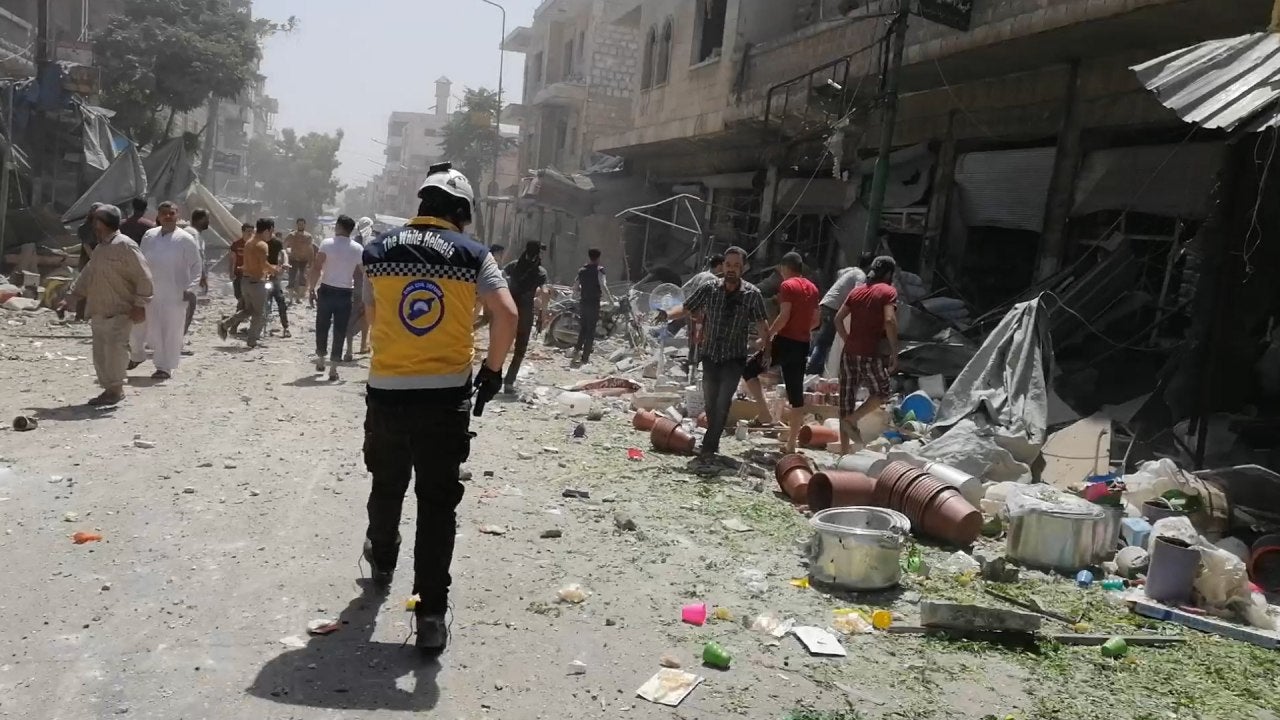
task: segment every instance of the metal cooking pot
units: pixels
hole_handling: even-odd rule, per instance
[[[843,507],[824,510],[814,515],[810,522],[815,532],[810,548],[810,574],[816,580],[844,590],[865,591],[885,589],[898,584],[901,577],[900,555],[906,536],[910,531],[910,522],[906,516],[893,510],[871,507]]]
[[[1032,509],[1009,519],[1007,542],[1007,555],[1023,565],[1067,572],[1074,572],[1092,565],[1107,549],[1101,546],[1111,534],[1106,512],[1097,506],[1074,508]]]

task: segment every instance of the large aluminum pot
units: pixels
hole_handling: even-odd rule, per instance
[[[1110,535],[1109,522],[1103,508],[1093,505],[1076,507],[1045,509],[1031,509],[1009,518],[1007,541],[1007,553],[1010,558],[1027,566],[1071,573],[1090,566],[1106,551],[1101,546]]]
[[[896,511],[873,507],[841,507],[824,510],[814,515],[810,522],[815,532],[810,548],[810,575],[816,580],[844,590],[857,591],[881,590],[897,585],[901,578],[900,556],[911,524],[906,516]]]

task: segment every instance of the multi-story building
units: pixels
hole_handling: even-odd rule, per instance
[[[435,84],[435,107],[433,112],[394,111],[390,116],[384,150],[386,165],[377,179],[373,202],[381,211],[402,214],[416,206],[416,193],[430,165],[442,159],[442,144],[444,131],[451,118],[449,110],[453,83],[446,77],[440,77]]]
[[[38,26],[38,7],[40,2],[48,2],[48,46],[50,59],[92,65],[91,37],[93,33],[104,25],[109,17],[120,10],[122,0],[7,0],[0,8],[0,78],[20,78],[33,76],[35,72]]]
[[[555,168],[569,173],[591,166],[593,147],[597,139],[623,132],[631,126],[631,100],[639,70],[641,34],[634,28],[611,23],[611,15],[617,11],[618,0],[545,0],[535,11],[532,25],[511,31],[503,44],[503,50],[525,54],[525,67],[520,165],[524,169]]]
[[[1221,156],[1222,138],[1188,137],[1188,129],[1137,82],[1130,66],[1184,45],[1265,29],[1273,1],[1155,0],[1012,0],[970,2],[915,0],[908,23],[886,212],[881,228],[902,264],[928,278],[938,268],[951,278],[971,278],[970,268],[987,267],[978,295],[1005,296],[1072,260],[1081,241],[1088,243],[1119,214],[1144,214],[1166,236],[1205,216],[1204,202],[1171,209],[1169,199],[1204,195]],[[624,157],[629,170],[664,188],[695,192],[707,200],[705,223],[721,241],[765,247],[765,258],[796,247],[826,269],[878,244],[864,234],[869,181],[881,132],[881,78],[897,0],[628,0],[611,19],[644,36],[642,71],[632,89],[632,127],[595,140],[594,150]]]

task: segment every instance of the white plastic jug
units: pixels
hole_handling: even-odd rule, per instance
[[[568,391],[563,393],[557,398],[557,402],[565,413],[571,416],[584,416],[590,413],[593,406],[593,399],[589,394],[578,392]]]

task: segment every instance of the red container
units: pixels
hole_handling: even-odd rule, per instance
[[[867,506],[872,505],[877,483],[875,479],[861,473],[841,471],[828,471],[815,474],[809,484],[809,508],[815,512],[833,507]]]
[[[681,428],[679,424],[665,417],[657,417],[651,432],[651,441],[655,450],[682,455],[693,455],[696,445],[696,439]]]
[[[775,476],[782,491],[795,505],[806,505],[809,500],[809,490],[814,472],[814,468],[809,458],[798,454],[791,454],[781,458],[775,468]]]
[[[970,546],[980,534],[983,523],[982,513],[971,504],[954,488],[949,488],[934,499],[926,509],[921,519],[920,528],[923,533],[934,538],[962,547]]]
[[[1251,580],[1265,591],[1280,592],[1280,534],[1271,534],[1259,538],[1252,546],[1248,566],[1249,575]]]
[[[809,424],[802,427],[798,434],[798,441],[803,447],[815,449],[826,449],[829,444],[840,440],[839,432],[820,424]]]
[[[657,416],[654,411],[646,410],[638,410],[633,417],[633,426],[636,430],[643,431],[649,431],[653,429]]]

